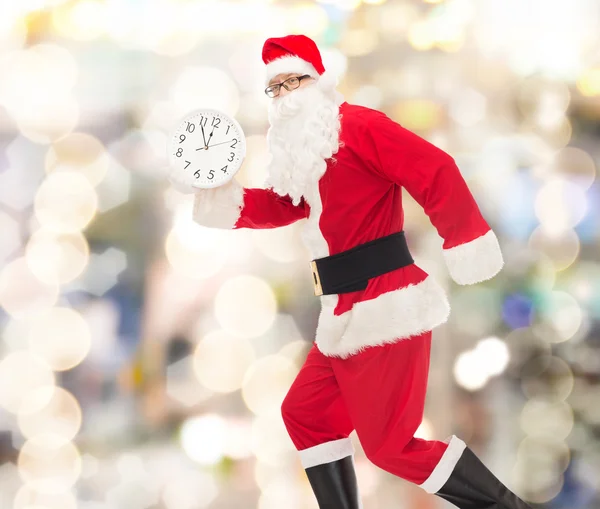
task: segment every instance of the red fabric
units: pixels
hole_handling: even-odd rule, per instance
[[[401,126],[379,111],[344,103],[340,108],[342,119],[341,139],[345,145],[336,155],[337,163],[330,163],[326,173],[318,184],[323,204],[320,226],[332,255],[361,244],[404,229],[404,219],[401,188],[404,187],[421,206],[444,241],[444,249],[472,241],[490,230],[452,157],[429,142]],[[351,309],[354,303],[373,299],[384,293],[422,282],[428,274],[414,264],[369,280],[366,290],[339,295],[334,314],[340,315]]]
[[[263,62],[267,64],[278,58],[291,55],[296,56],[312,64],[316,71],[321,75],[325,70],[319,49],[313,40],[303,35],[290,35],[282,37],[267,39],[263,45],[262,56]]]
[[[241,215],[234,226],[235,229],[240,228],[268,229],[287,225],[292,223],[307,216],[307,209],[302,199],[299,205],[294,205],[289,196],[280,196],[271,189],[251,188],[253,189],[244,189],[244,201]]]
[[[447,443],[413,438],[423,418],[430,358],[431,331],[407,340],[368,349],[346,359],[327,357],[313,346],[282,404],[282,416],[289,434],[296,448],[301,451],[324,443],[345,438],[355,429],[366,456],[377,466],[410,482],[421,484],[428,478],[447,448]]]
[[[444,241],[443,248],[447,249],[473,240],[487,233],[490,229],[480,213],[477,205],[452,157],[434,145],[396,123],[381,112],[370,111],[366,116],[367,120],[360,135],[365,147],[361,150],[366,164],[386,181],[391,182],[406,189],[421,206]]]
[[[340,107],[341,121],[340,139],[344,144],[335,155],[336,161],[328,160],[327,170],[318,184],[322,205],[319,227],[329,247],[329,254],[335,254],[389,234],[405,229],[402,205],[402,186],[406,189],[422,207],[443,240],[445,249],[472,241],[490,230],[452,157],[429,142],[401,126],[379,111],[345,102]],[[340,315],[351,309],[355,303],[373,299],[385,293],[419,283],[428,276],[416,263],[369,280],[367,289],[338,295],[334,315]],[[261,200],[260,205],[253,205],[248,202],[254,197],[246,194],[246,202],[237,228],[250,224],[257,228],[271,228],[277,220],[283,226],[310,214],[309,203],[304,203],[305,215],[292,205],[282,210],[280,200]],[[410,245],[410,229],[406,235]]]

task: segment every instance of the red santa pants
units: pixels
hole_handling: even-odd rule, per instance
[[[450,445],[441,441],[429,441],[413,437],[423,418],[430,358],[431,331],[390,344],[369,348],[346,359],[324,356],[314,344],[282,404],[282,416],[290,437],[298,450],[304,468],[334,461],[354,453],[349,434],[355,429],[366,456],[375,465],[391,473],[418,485],[433,493],[443,485],[465,444],[454,436]]]

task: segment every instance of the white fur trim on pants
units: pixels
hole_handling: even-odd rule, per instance
[[[244,201],[244,188],[234,179],[222,186],[210,189],[202,189],[197,192],[194,197],[193,218],[196,222],[204,226],[208,227],[224,229],[232,229],[240,217]]]
[[[308,74],[316,78],[319,74],[311,63],[302,59],[297,56],[289,55],[291,56],[284,56],[276,59],[270,62],[266,65],[266,85],[273,78],[279,74],[288,73]]]
[[[486,234],[464,244],[451,248],[443,250],[445,261],[451,276],[460,285],[473,284],[490,279],[496,275],[502,268],[504,264],[503,258],[497,238],[493,231],[489,230]]]
[[[346,438],[328,442],[299,451],[300,459],[304,469],[319,465],[336,461],[355,454],[355,450],[350,438]]]
[[[368,347],[382,345],[421,334],[434,328],[447,321],[450,312],[450,308],[445,292],[433,277],[429,276],[420,283],[385,293],[373,299],[356,303],[352,309],[340,315],[334,315],[334,309],[337,303],[337,297],[330,299],[322,299],[322,308],[317,329],[315,342],[322,353],[327,356],[346,358]]]
[[[439,462],[434,469],[427,480],[419,486],[427,492],[432,494],[437,492],[442,488],[449,478],[462,454],[466,447],[466,444],[453,434],[452,436],[446,439],[445,442],[449,443],[448,447]]]

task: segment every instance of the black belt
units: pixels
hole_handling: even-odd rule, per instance
[[[414,263],[407,245],[404,232],[399,232],[368,242],[337,254],[311,261],[315,295],[340,294],[363,290],[367,287],[369,279]]]

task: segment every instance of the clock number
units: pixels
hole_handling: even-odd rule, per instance
[[[208,119],[203,116],[200,117],[200,122],[199,122],[202,127],[206,127],[207,121]]]
[[[216,128],[218,128],[221,121],[221,119],[217,117],[213,117],[213,120],[211,125],[215,127]],[[215,126],[215,121],[217,122]]]
[[[227,135],[229,130],[231,126],[229,124],[227,127],[226,135]]]
[[[186,160],[185,162],[187,163],[184,169],[188,169],[187,168],[191,163],[191,162]]]
[[[179,148],[176,153],[177,158],[178,157],[181,157],[183,152],[183,149],[181,148]]]
[[[192,123],[188,121],[188,125],[187,126],[186,131],[191,133],[194,132],[195,128],[195,124]]]
[[[180,142],[181,144],[184,140],[185,142],[186,137],[185,135],[181,134],[180,137]]]
[[[231,148],[235,148],[236,143],[237,145],[238,140],[234,138],[233,141],[233,145],[232,143]]]
[[[197,178],[201,177],[200,176],[200,170],[196,170],[194,173],[194,176]]]
[[[210,170],[209,172],[209,176],[207,177],[210,181],[211,180],[214,178],[214,170]]]
[[[221,172],[222,170],[225,174],[227,171],[227,169],[228,165],[225,165],[222,169],[221,167]]]
[[[235,154],[236,153],[232,152],[230,154],[230,159],[227,160],[230,162],[232,162],[234,160]]]

